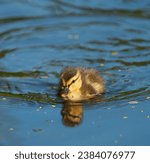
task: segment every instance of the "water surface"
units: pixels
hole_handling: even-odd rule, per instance
[[[46,0],[42,1],[38,0],[14,0],[13,2],[9,0],[1,0],[0,7],[0,145],[150,145],[150,132],[149,128],[150,124],[150,34],[150,4],[149,0],[131,0],[118,0],[102,1],[94,0],[96,1],[89,0],[85,2],[77,0],[73,1],[65,0]],[[79,104],[79,107],[75,106],[76,110],[82,111],[81,122],[77,125],[70,125],[64,122],[62,114],[64,107],[64,103],[57,95],[59,76],[60,71],[66,66],[76,66],[91,67],[98,70],[105,80],[106,88],[106,92],[103,96],[95,100]]]

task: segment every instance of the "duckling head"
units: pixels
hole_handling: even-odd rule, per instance
[[[73,99],[75,94],[77,94],[77,93],[80,89],[82,85],[81,74],[81,73],[80,69],[72,67],[68,67],[66,68],[65,68],[62,72],[60,76],[60,94],[62,98],[67,99],[71,99],[71,100]]]

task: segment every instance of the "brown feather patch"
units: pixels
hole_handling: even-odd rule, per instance
[[[61,78],[62,76],[64,80],[67,81],[77,74],[77,69],[72,67],[68,67],[64,69],[61,74]]]

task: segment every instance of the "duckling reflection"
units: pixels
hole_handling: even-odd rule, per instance
[[[65,101],[64,104],[63,108],[61,112],[62,116],[62,120],[64,124],[64,125],[68,126],[72,126],[72,127],[80,124],[82,120],[83,114],[83,110],[82,103],[78,103],[67,101]]]

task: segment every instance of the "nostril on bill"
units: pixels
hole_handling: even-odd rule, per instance
[[[62,93],[67,94],[68,94],[69,90],[69,88],[67,87],[62,87]]]

